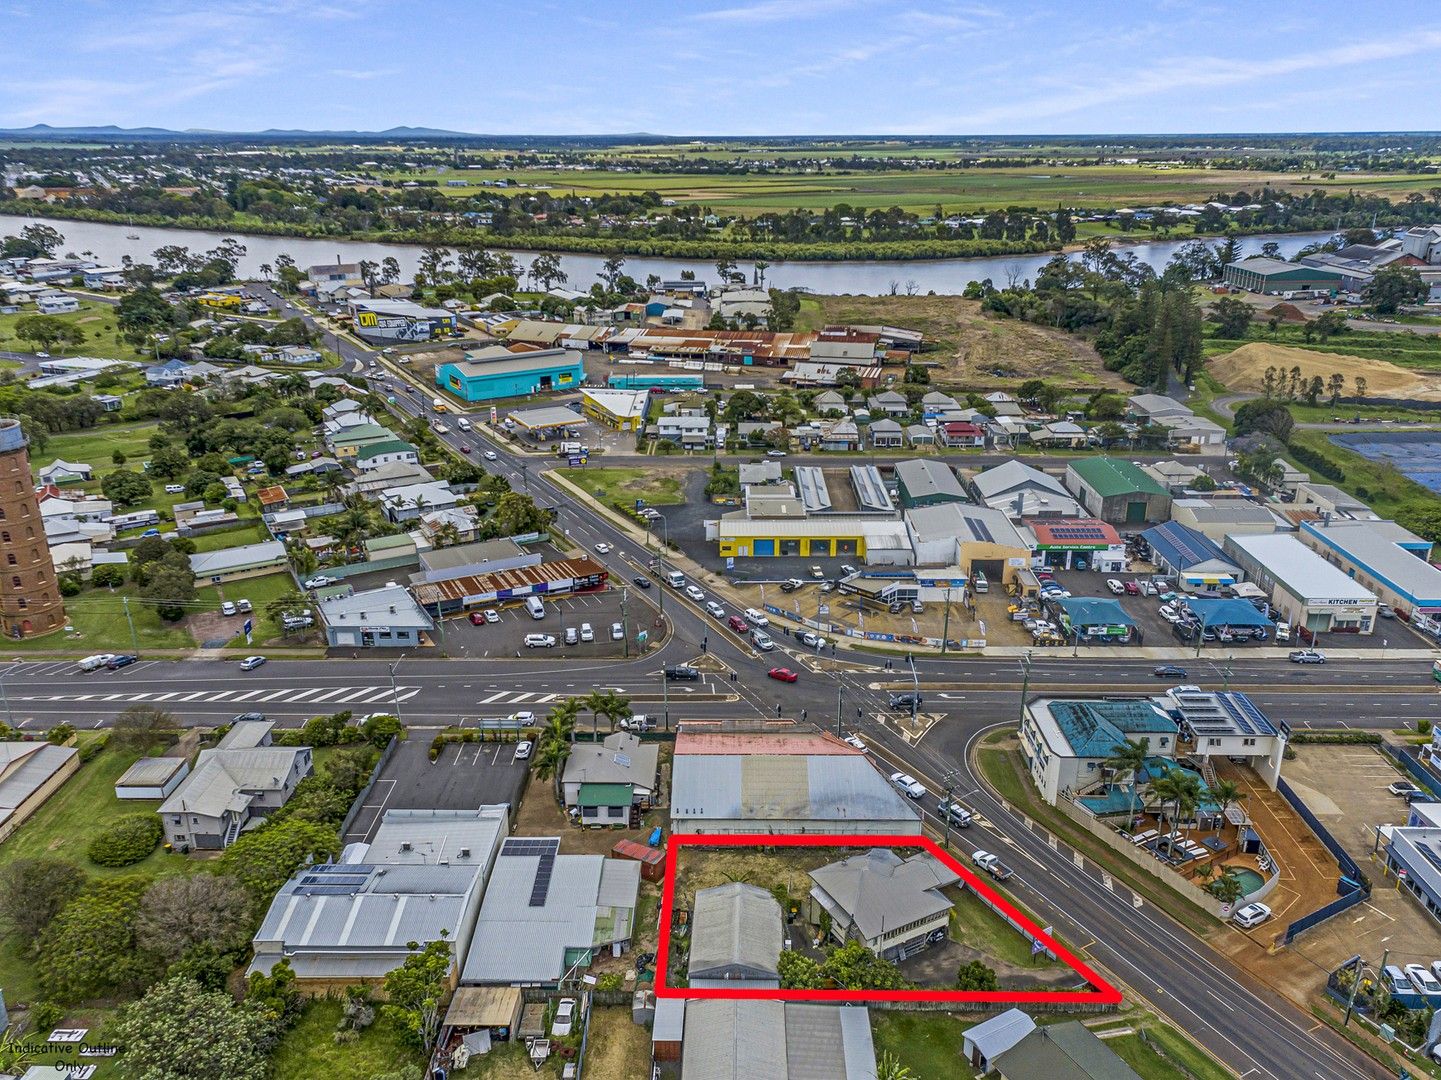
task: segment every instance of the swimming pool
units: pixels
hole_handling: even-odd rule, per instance
[[[1252,869],[1244,867],[1228,867],[1240,882],[1243,888],[1242,896],[1249,895],[1258,889],[1264,884],[1266,879],[1258,872]]]

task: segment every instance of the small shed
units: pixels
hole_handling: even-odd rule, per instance
[[[679,1061],[681,1057],[685,1022],[686,1000],[682,998],[667,998],[656,999],[652,1035],[653,1058],[658,1061]]]
[[[655,882],[661,880],[665,871],[665,856],[663,851],[632,840],[621,840],[612,847],[612,854],[616,857],[638,861],[641,865],[641,875],[644,880]]]
[[[492,986],[460,986],[456,990],[446,1014],[444,1024],[453,1031],[463,1033],[485,1030],[496,1040],[507,1041],[514,1037],[520,1025],[523,1000],[520,987]]]
[[[146,757],[138,760],[115,782],[115,796],[122,800],[162,800],[168,797],[190,773],[188,759],[176,757]]]

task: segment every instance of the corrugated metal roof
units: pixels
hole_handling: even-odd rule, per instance
[[[515,593],[545,592],[535,586],[556,584],[606,574],[605,568],[588,558],[558,560],[529,567],[520,567],[415,586],[414,594],[419,604],[428,605],[447,600],[460,600],[470,596],[481,596],[507,591]]]
[[[78,751],[73,747],[57,746],[48,744],[19,758],[19,764],[9,771],[0,782],[0,811],[14,810],[24,803],[76,755]]]
[[[827,754],[805,758],[805,768],[800,768],[794,755],[697,755],[676,755],[672,779],[672,816],[689,819],[745,819],[759,821],[829,820],[888,821],[916,819],[917,813],[864,755],[849,757]]]
[[[160,787],[170,780],[177,772],[188,767],[187,761],[183,758],[148,757],[139,759],[117,779],[115,787]]]
[[[757,886],[739,882],[730,883],[698,891],[695,896],[688,970],[688,978],[740,978],[773,979],[777,977],[777,961],[783,945],[782,917],[779,905],[770,893]]]
[[[784,1004],[775,1000],[693,1000],[687,1003],[682,1059],[683,1080],[788,1080]]]
[[[903,859],[889,848],[875,848],[818,868],[809,874],[818,888],[836,904],[867,940],[877,938],[888,928],[895,929],[950,909],[952,905],[938,890],[959,880],[959,876],[925,851]]]

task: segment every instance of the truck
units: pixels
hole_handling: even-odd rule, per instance
[[[579,441],[564,441],[558,445],[556,452],[557,457],[562,457],[577,456],[585,453],[586,448]]]
[[[641,733],[655,730],[656,725],[653,719],[643,714],[624,717],[620,721],[621,730],[634,733]]]
[[[442,398],[437,397],[433,399],[432,406],[434,412],[439,413],[444,413],[448,412],[448,407],[446,403]]]

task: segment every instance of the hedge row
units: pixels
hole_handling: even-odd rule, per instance
[[[117,820],[94,837],[87,849],[87,854],[91,861],[99,865],[114,868],[129,866],[146,858],[161,841],[163,834],[162,824],[158,815],[152,813],[128,815]]]

